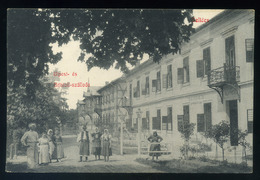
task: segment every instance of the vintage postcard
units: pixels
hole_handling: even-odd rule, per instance
[[[44,173],[56,172],[61,173],[214,173],[253,173],[253,129],[254,39],[255,13],[252,9],[245,10],[227,9],[47,9],[43,8],[27,9],[14,9],[7,9],[7,121],[6,172],[13,173],[19,172]]]

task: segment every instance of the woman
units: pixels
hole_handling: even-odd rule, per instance
[[[50,145],[49,147],[49,141],[46,133],[43,133],[41,138],[39,139],[39,143],[38,145],[40,150],[39,157],[39,164],[47,165],[50,161],[49,152]]]
[[[101,137],[102,135],[99,131],[98,127],[96,127],[95,132],[96,133],[92,133],[92,139],[93,137],[92,144],[92,154],[96,155],[95,156],[95,160],[97,160],[97,155],[99,160],[100,160],[101,148]]]
[[[54,143],[55,147],[52,158],[57,160],[57,162],[61,162],[61,159],[64,158],[64,151],[62,143],[62,138],[60,134],[60,131],[57,129],[55,129],[55,134],[53,140],[54,138]]]
[[[107,128],[106,130],[105,128],[104,133],[101,137],[102,145],[102,149],[101,151],[105,161],[109,161],[109,155],[110,157],[112,155],[111,142],[112,137],[109,133]]]
[[[158,152],[153,153],[152,151],[160,151],[160,143],[163,139],[158,135],[156,131],[148,138],[148,140],[151,144],[152,143],[150,147],[150,151],[149,155],[152,156],[152,160],[154,160],[154,156],[156,156],[157,161],[158,160],[158,156],[160,156],[160,153]]]
[[[27,162],[28,168],[36,168],[38,163],[39,158],[38,157],[38,149],[37,145],[38,141],[38,133],[34,130],[36,129],[36,125],[35,123],[31,123],[30,122],[29,127],[30,130],[26,132],[25,133],[22,137],[21,140],[22,144],[27,147]]]
[[[50,163],[51,161],[55,147],[54,142],[53,130],[51,129],[49,129],[47,133],[47,137],[49,141],[50,148],[49,149]]]

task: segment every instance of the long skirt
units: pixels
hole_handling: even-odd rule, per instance
[[[159,156],[162,154],[157,152],[156,153],[150,152],[152,151],[160,151],[160,144],[151,144],[150,149],[150,151],[149,155],[151,156],[155,155],[153,156]]]
[[[101,150],[101,154],[104,156],[111,156],[112,154],[112,149],[109,147],[110,145],[109,141],[103,141],[102,149]]]
[[[64,158],[64,151],[63,147],[62,142],[57,142],[52,155],[52,159],[59,159]]]
[[[36,167],[38,163],[38,148],[36,144],[37,143],[28,143],[29,147],[27,147],[27,162],[28,168],[36,168]]]
[[[101,141],[93,141],[92,144],[92,154],[97,155],[101,155]]]
[[[55,147],[54,143],[51,141],[49,143],[50,147],[49,150],[50,158],[53,159],[53,154]]]
[[[45,163],[49,163],[50,162],[49,151],[49,145],[47,144],[45,145],[40,145],[39,161],[39,164]]]
[[[84,142],[80,142],[80,150],[79,155],[84,156],[88,156],[89,154],[89,142],[87,141],[82,141]]]

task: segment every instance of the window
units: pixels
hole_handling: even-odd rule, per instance
[[[248,109],[247,112],[247,119],[248,133],[253,133],[253,109]]]
[[[211,69],[211,64],[210,51],[210,47],[209,47],[203,50],[203,60],[198,60],[196,61],[197,73],[197,77],[203,77],[209,73]]]
[[[149,111],[146,111],[146,117],[144,118],[142,118],[142,129],[145,130],[149,130],[150,129],[149,126]]]
[[[172,107],[168,107],[167,110],[167,116],[163,116],[162,119],[162,130],[164,130],[171,131],[172,129]]]
[[[166,88],[169,89],[167,88],[172,88],[172,65],[168,65],[167,68],[167,81]]]
[[[247,39],[245,40],[246,50],[246,62],[253,62],[254,60],[254,39]]]
[[[183,69],[184,73],[183,71],[184,75],[183,77],[184,81],[182,82],[186,83],[190,82],[189,71],[189,57],[187,57],[183,59]]]
[[[161,130],[161,111],[159,110],[157,110],[157,117],[153,117],[153,130]]]
[[[157,72],[157,75],[156,84],[157,82],[156,87],[156,92],[160,92],[161,90],[161,75],[160,71]]]
[[[140,97],[140,80],[137,80],[137,85],[134,89],[134,96],[135,98]]]
[[[187,57],[183,59],[183,68],[178,68],[177,70],[178,84],[181,84],[190,82],[189,71],[189,57]]]
[[[149,76],[147,76],[145,82],[145,86],[146,94],[149,95]]]
[[[189,123],[190,119],[189,121],[189,105],[185,105],[184,107],[183,105],[183,115],[178,115],[177,118],[178,127],[178,131],[182,131],[184,130],[184,126]]]
[[[178,130],[179,132],[183,130],[183,115],[177,115],[177,120],[178,126],[177,124]]]
[[[204,114],[197,114],[197,132],[204,132],[210,130],[212,126],[212,116],[211,107],[211,103],[205,103],[204,106]]]

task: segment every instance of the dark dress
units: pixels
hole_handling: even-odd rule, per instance
[[[99,132],[95,132],[97,133],[92,133],[92,139],[93,137],[92,144],[92,154],[96,155],[100,155],[101,153],[101,138],[102,134]]]
[[[102,143],[102,147],[101,152],[103,156],[111,156],[112,154],[112,149],[110,147],[110,141],[112,137],[110,136],[112,135],[107,135],[103,134],[101,137]]]
[[[79,135],[78,140],[79,143],[80,141],[80,148],[79,155],[82,156],[88,156],[89,154],[89,138],[88,131],[85,131],[86,133],[86,138],[82,137],[84,136],[84,131],[82,131]]]
[[[159,156],[162,154],[160,153],[152,153],[151,151],[160,151],[160,144],[151,144],[150,147],[150,152],[149,155],[151,156],[156,155],[154,156]],[[150,141],[152,143],[156,143],[163,140],[160,136],[156,135],[158,136],[151,135],[148,139],[148,141]]]
[[[62,143],[62,139],[61,136],[57,135],[54,136],[54,141],[55,147],[52,157],[54,159],[59,159],[64,158],[64,152]]]

